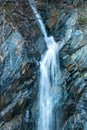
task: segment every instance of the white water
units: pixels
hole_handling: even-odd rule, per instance
[[[35,16],[38,21],[40,28],[44,36],[47,38],[47,33],[43,22],[41,17],[36,8],[36,4],[34,0],[29,0],[29,2],[33,11]]]
[[[48,49],[45,54],[44,56],[43,54],[43,56],[40,63],[40,87],[39,85],[40,89],[40,113],[38,125],[38,130],[51,130],[52,128],[52,124],[53,120],[52,122],[53,116],[52,118],[53,105],[52,100],[53,96],[51,92],[51,88],[54,87],[56,87],[55,76],[55,75],[57,71],[56,55],[57,53],[57,46],[55,42],[54,41],[53,37],[48,37],[44,40],[46,40],[46,42]]]
[[[42,57],[40,63],[40,76],[39,93],[39,100],[40,98],[39,105],[39,113],[38,126],[38,130],[53,130],[53,116],[52,118],[53,112],[54,103],[53,98],[54,96],[52,92],[51,93],[51,89],[55,88],[56,86],[57,88],[57,84],[55,78],[56,74],[60,74],[60,70],[59,68],[58,61],[57,63],[58,58],[57,56],[58,52],[63,45],[65,44],[64,40],[62,41],[61,46],[60,48],[56,42],[55,42],[53,37],[51,36],[52,37],[47,37],[47,33],[43,22],[41,17],[36,8],[34,0],[30,0],[31,7],[35,15],[41,30],[44,36],[44,38],[46,42],[47,48],[48,48],[46,52]],[[65,39],[69,40],[69,34],[67,38],[65,36]],[[68,30],[67,35],[70,32],[71,35],[71,30]]]

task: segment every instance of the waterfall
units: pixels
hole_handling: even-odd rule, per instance
[[[57,71],[58,67],[57,69],[57,63],[56,59],[57,53],[57,46],[55,42],[54,41],[53,37],[47,37],[46,39],[46,43],[48,47],[48,49],[45,54],[44,56],[43,54],[40,64],[40,84],[39,86],[40,90],[39,94],[40,92],[40,97],[39,106],[40,104],[39,108],[40,108],[39,112],[40,112],[38,124],[38,130],[52,130],[53,117],[52,116],[53,112],[52,114],[53,110],[53,94],[51,93],[51,89],[57,85],[56,82],[55,78]]]
[[[29,0],[29,2],[33,11],[35,16],[38,21],[40,28],[42,32],[45,37],[46,39],[47,37],[47,33],[43,22],[41,17],[36,8],[36,4],[34,0]]]
[[[44,36],[44,38],[46,42],[47,48],[48,48],[46,52],[42,56],[40,63],[40,75],[39,92],[39,113],[38,126],[38,130],[53,130],[53,115],[54,99],[54,95],[53,91],[50,90],[57,88],[55,87],[59,87],[57,85],[57,80],[55,78],[57,73],[58,74],[60,75],[60,70],[58,62],[59,62],[58,57],[58,53],[60,49],[61,48],[64,44],[64,39],[61,43],[61,47],[59,45],[60,44],[56,43],[53,37],[53,36],[48,37],[47,34],[44,24],[40,15],[38,11],[37,10],[34,0],[30,0],[29,2],[30,4],[37,21]]]

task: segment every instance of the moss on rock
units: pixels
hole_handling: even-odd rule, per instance
[[[83,25],[86,24],[87,24],[87,16],[82,15],[78,17],[80,18],[78,20],[79,24]]]

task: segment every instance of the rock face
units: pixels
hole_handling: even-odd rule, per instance
[[[37,72],[38,65],[35,59],[35,55],[32,59],[29,59],[29,54],[25,45],[25,42],[22,37],[18,32],[13,32],[8,38],[1,46],[1,55],[2,59],[0,62],[0,130],[6,130],[12,129],[12,130],[16,129],[20,129],[22,127],[24,121],[25,121],[26,122],[31,121],[28,119],[26,120],[26,118],[29,118],[31,114],[29,106],[32,107],[32,104],[34,103],[33,100],[35,100],[34,97],[36,98],[37,93],[33,93],[35,92],[33,90],[37,91],[37,86],[35,83]],[[25,120],[23,121],[24,118]],[[32,103],[30,103],[31,101]]]
[[[60,53],[60,57],[61,61],[60,60],[60,65],[62,69],[62,79],[63,77],[65,81],[65,85],[63,85],[63,98],[62,111],[63,115],[62,115],[64,119],[64,122],[61,123],[61,128],[59,129],[68,130],[86,130],[87,128],[86,113],[87,115],[86,104],[86,96],[87,94],[86,89],[87,83],[85,79],[86,73],[86,69],[85,71],[86,65],[86,44],[85,40],[86,38],[82,31],[78,30],[76,29],[78,29],[76,25],[77,25],[77,22],[75,21],[75,17],[74,18],[71,12],[68,16],[68,23],[66,27],[64,22],[61,30],[59,30],[59,25],[61,25],[61,23],[58,23],[58,35],[60,38],[61,33],[59,31],[63,30],[62,31],[62,36],[64,36],[64,32],[66,31],[67,26],[74,25],[73,28],[72,34],[70,39],[69,40],[66,44],[64,48],[62,49]],[[55,25],[53,31],[54,29],[55,31]],[[56,31],[55,32],[55,34],[57,34]],[[75,14],[76,18],[77,16]],[[65,18],[67,17],[66,15]],[[72,24],[73,23],[75,24]],[[57,110],[58,112],[58,109]]]
[[[26,20],[27,15],[24,15],[25,13],[28,14],[28,8],[24,11],[22,7],[28,6],[28,2],[26,0],[25,2],[21,0],[21,3],[16,1],[16,6],[19,7],[20,5],[20,12],[16,15],[11,11],[14,9],[9,7],[10,4],[12,8],[15,3],[9,2],[7,6],[5,5],[7,13],[10,17],[10,12],[12,12],[12,16],[15,20],[15,15],[17,21],[10,23],[6,16],[4,19],[4,29],[3,26],[3,16],[1,12],[0,16],[0,74],[0,130],[37,130],[38,110],[38,93],[39,87],[38,89],[39,79],[39,63],[41,56],[45,51],[47,49],[46,46],[43,35],[42,35],[39,30],[34,20],[32,24],[30,24],[33,19],[32,18],[30,22]],[[86,20],[87,8],[85,5],[77,7],[78,10],[71,6],[71,4],[77,5],[83,1],[76,1],[64,0],[63,4],[67,3],[70,7],[70,12],[69,7],[65,7],[65,9],[59,8],[57,9],[55,5],[49,5],[47,10],[51,13],[45,14],[44,9],[43,11],[46,16],[45,17],[52,14],[53,17],[48,17],[45,22],[48,29],[49,35],[53,35],[56,41],[57,41],[59,45],[64,37],[66,42],[63,48],[61,48],[59,56],[60,57],[61,79],[57,79],[58,84],[61,86],[62,92],[62,96],[60,104],[55,103],[54,114],[54,130],[87,130],[87,107],[86,109],[87,103],[87,47],[87,43],[86,39],[87,33],[87,24]],[[20,14],[24,18],[24,20],[19,17]],[[1,0],[0,5],[5,1]],[[56,99],[57,101],[58,96],[56,93]],[[30,35],[34,33],[32,32],[36,33],[34,35]],[[51,90],[53,91],[57,92],[57,90]],[[21,14],[22,10],[24,14]],[[33,32],[32,27],[34,30]],[[55,7],[55,9],[52,8]],[[32,42],[32,44],[29,43]],[[47,1],[50,2],[52,1]]]

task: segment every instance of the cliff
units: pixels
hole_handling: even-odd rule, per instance
[[[38,110],[38,105],[39,77],[39,63],[41,56],[46,50],[46,44],[42,33],[41,33],[29,4],[27,0],[23,1],[23,0],[18,1],[14,0],[1,0],[0,3],[0,130],[37,130]],[[66,30],[72,29],[71,36],[67,43],[60,49],[59,56],[59,62],[62,75],[61,76],[57,75],[57,81],[62,90],[62,96],[59,104],[56,102],[58,97],[56,93],[57,90],[52,90],[55,94],[55,98],[54,121],[54,130],[87,130],[87,80],[87,37],[87,8],[86,1],[76,0],[72,1],[68,0],[63,0],[58,1],[54,0],[49,1],[42,0],[37,3],[38,8],[43,18],[49,36],[52,35],[54,36],[55,40],[59,44],[62,39],[66,36],[66,33],[71,33]]]

